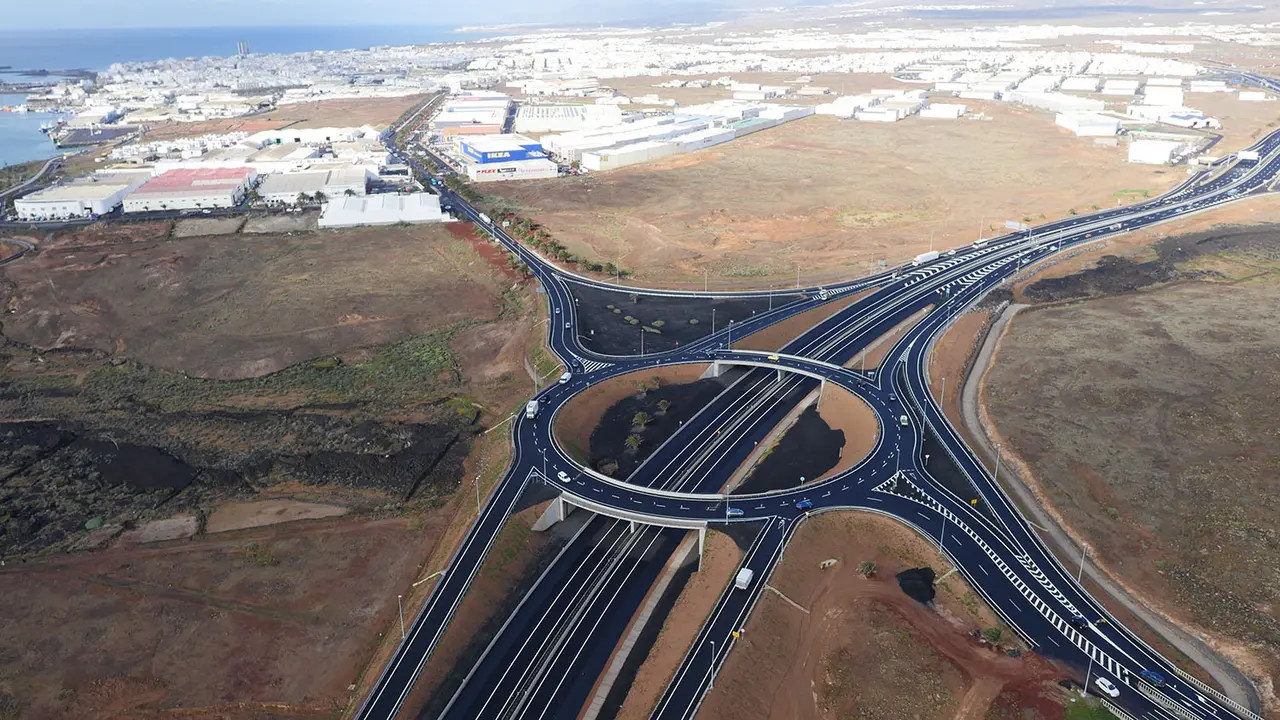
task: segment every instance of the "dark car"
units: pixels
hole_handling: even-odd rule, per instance
[[[1074,627],[1078,629],[1082,629],[1088,626],[1087,620],[1081,615],[1076,614],[1067,621]]]
[[[807,510],[813,507],[813,502],[807,499],[803,499],[796,502],[795,507],[799,510]]]

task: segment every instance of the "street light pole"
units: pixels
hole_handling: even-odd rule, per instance
[[[645,353],[644,348],[644,332],[643,327],[640,331],[640,355],[643,357]]]
[[[716,657],[715,644],[714,640],[710,640],[711,650],[711,660],[709,670],[709,683],[708,690],[714,689],[714,666]]]
[[[1091,677],[1091,671],[1093,660],[1091,653],[1089,656],[1089,660],[1085,683],[1081,691],[1082,696],[1087,695],[1089,681]]]
[[[404,620],[402,598],[402,593],[396,597],[398,597],[399,616],[402,635],[402,641],[406,636]]]
[[[547,463],[546,452],[545,448],[541,450],[543,462],[543,471],[542,473],[544,481],[547,479],[547,469],[546,467]]]
[[[715,330],[715,307],[712,308],[711,317],[712,323],[711,332],[714,336]]]
[[[727,349],[732,351],[732,330],[733,320],[730,320],[728,327],[728,338]]]
[[[1084,566],[1088,550],[1088,546],[1082,542],[1081,545],[1081,558],[1077,578],[1077,584],[1081,581]]]
[[[945,405],[945,395],[946,379],[944,376],[942,379],[941,394],[940,405]]]
[[[1000,466],[1001,454],[1001,445],[997,444],[996,443],[995,447],[997,455],[994,475],[993,476],[993,482],[998,483],[998,474]]]

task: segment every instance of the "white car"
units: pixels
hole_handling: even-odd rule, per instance
[[[567,371],[560,376],[559,380],[559,384],[564,384],[568,382],[572,377],[572,373]]]
[[[570,482],[570,477],[563,471],[559,471],[557,474],[558,479],[562,482],[566,484]]]
[[[1118,698],[1120,694],[1119,689],[1108,679],[1104,677],[1099,677],[1095,679],[1095,686],[1111,698]]]

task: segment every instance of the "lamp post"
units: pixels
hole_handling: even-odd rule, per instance
[[[715,645],[714,640],[710,640],[711,650],[711,659],[709,669],[709,681],[708,690],[714,689],[714,668],[716,656]]]
[[[544,448],[539,452],[541,452],[543,463],[542,473],[544,481],[545,482],[547,478],[547,466],[546,449]]]
[[[403,609],[402,598],[402,594],[399,594],[398,596],[399,617],[402,634],[402,640],[406,637],[406,633],[405,629]]]
[[[998,474],[1000,466],[1001,456],[1001,445],[996,443],[995,447],[997,455],[996,459],[995,470],[993,477],[993,482],[998,484]]]
[[[1081,545],[1081,558],[1077,578],[1077,584],[1081,581],[1084,566],[1088,550],[1088,545],[1082,542]]]
[[[733,320],[730,320],[728,327],[728,338],[727,349],[732,351],[732,330]]]

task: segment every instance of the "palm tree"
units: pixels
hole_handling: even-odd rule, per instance
[[[644,441],[641,436],[637,434],[630,434],[624,442],[625,446],[631,451],[633,452],[637,451]]]
[[[313,196],[314,202],[318,203],[322,203],[328,198],[322,191],[317,191]]]
[[[344,191],[344,195],[348,197],[352,197],[356,195],[356,193],[351,189],[349,188]]]
[[[651,418],[645,411],[638,411],[633,417],[633,425],[642,429],[644,429]]]
[[[665,415],[669,408],[671,404],[669,400],[663,399],[657,403],[659,414]]]
[[[309,196],[305,193],[300,192],[297,197],[296,204],[299,206],[305,205],[309,200]]]

